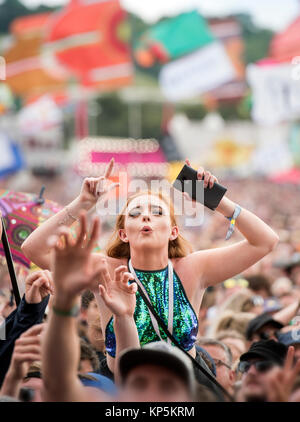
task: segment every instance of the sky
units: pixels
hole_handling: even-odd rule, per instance
[[[278,31],[282,30],[298,16],[300,16],[300,0],[120,0],[124,8],[139,15],[149,23],[154,22],[162,16],[167,15],[171,16],[178,13],[196,8],[206,16],[222,16],[236,12],[249,12],[253,17],[254,21],[257,25],[269,28]],[[29,7],[34,7],[40,4],[55,5],[62,5],[68,3],[68,0],[20,0]]]

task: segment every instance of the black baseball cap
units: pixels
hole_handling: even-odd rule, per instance
[[[254,342],[246,353],[242,354],[239,361],[246,361],[250,359],[257,358],[262,358],[265,360],[274,362],[280,365],[283,365],[287,352],[288,348],[282,343],[272,340],[261,340],[263,341]]]
[[[276,328],[281,329],[284,325],[278,321],[273,319],[271,315],[268,313],[264,313],[260,315],[259,315],[250,321],[247,328],[246,332],[246,336],[247,340],[251,340],[254,333],[264,326],[264,325],[269,324]]]

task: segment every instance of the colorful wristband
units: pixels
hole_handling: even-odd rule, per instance
[[[241,207],[238,205],[236,205],[232,217],[225,217],[230,220],[230,225],[227,232],[225,240],[229,240],[232,235],[234,231],[236,220],[239,215],[241,211]]]

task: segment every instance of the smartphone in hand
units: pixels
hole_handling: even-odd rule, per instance
[[[191,198],[203,204],[209,208],[215,210],[219,204],[228,189],[217,183],[214,183],[214,185],[211,189],[208,187],[204,189],[204,199],[203,195],[199,194],[199,189],[203,188],[202,181],[197,179],[197,171],[191,167],[185,164],[174,182],[172,186],[182,192],[187,192]]]

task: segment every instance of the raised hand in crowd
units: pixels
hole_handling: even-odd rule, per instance
[[[113,171],[114,165],[114,158],[112,158],[106,168],[103,176],[98,177],[94,178],[92,177],[84,179],[80,194],[79,195],[79,200],[83,209],[91,209],[95,205],[99,198],[103,196],[110,191],[120,185],[119,183],[113,183],[109,184],[108,181]]]
[[[267,401],[272,402],[288,402],[295,382],[297,377],[300,373],[300,359],[294,362],[295,350],[293,346],[289,346],[288,350],[284,365],[283,367],[274,367],[267,375]]]
[[[75,240],[67,227],[61,227],[59,231],[59,236],[53,236],[49,239],[48,244],[52,250],[52,255],[51,266],[55,288],[55,300],[70,301],[77,300],[81,292],[87,289],[93,290],[99,283],[100,276],[107,261],[99,259],[95,267],[92,257],[92,252],[98,239],[100,230],[100,224],[98,219],[94,219],[92,225],[90,236],[87,232],[87,220],[86,216],[83,212],[80,216],[80,224],[78,233]]]
[[[116,338],[116,362],[113,363],[113,371],[115,375],[115,380],[118,384],[120,380],[120,374],[114,369],[118,367],[117,362],[122,351],[128,348],[133,347],[139,348],[140,346],[137,328],[133,317],[136,304],[136,299],[137,283],[128,284],[129,280],[133,280],[134,278],[132,274],[126,271],[128,267],[124,266],[120,266],[115,270],[113,280],[110,276],[107,268],[102,271],[102,283],[99,287],[99,292],[107,308],[113,313],[114,323],[114,327]]]
[[[54,235],[58,236],[60,233],[60,228],[63,226],[70,227],[75,221],[79,221],[80,212],[83,210],[89,211],[95,206],[99,198],[103,196],[109,191],[119,185],[118,183],[109,183],[109,178],[112,173],[114,165],[114,159],[112,158],[105,170],[104,175],[97,178],[86,178],[83,183],[80,193],[69,205],[46,221],[35,230],[31,234],[24,242],[22,245],[22,251],[29,259],[41,268],[50,270],[50,250],[48,242],[49,237]]]
[[[135,279],[131,273],[126,271],[128,267],[124,266],[119,266],[115,271],[114,278],[112,279],[108,271],[107,263],[105,268],[101,272],[101,276],[103,284],[99,285],[99,292],[105,304],[111,311],[115,317],[120,317],[127,316],[132,317],[135,310],[137,285],[136,283],[128,284],[129,280]]]
[[[28,304],[35,304],[39,303],[46,297],[50,294],[54,295],[54,289],[52,277],[50,271],[46,270],[44,271],[37,271],[32,273],[26,278],[25,283],[25,299]]]
[[[36,361],[41,361],[41,345],[42,333],[45,327],[45,324],[39,324],[32,327],[25,332],[16,340],[10,365],[2,386],[0,393],[0,395],[4,395],[18,398],[21,384],[28,371],[31,364]]]
[[[55,289],[52,309],[45,335],[42,356],[43,375],[45,386],[45,399],[51,401],[93,401],[77,377],[77,370],[80,357],[80,346],[77,331],[77,318],[79,310],[80,293],[87,289],[93,289],[95,285],[99,286],[99,281],[104,268],[105,260],[99,259],[96,265],[93,265],[92,252],[99,235],[99,223],[97,219],[93,221],[90,235],[88,236],[86,216],[81,213],[79,232],[77,238],[73,239],[70,230],[64,226],[59,233],[61,238],[55,237],[49,240],[49,245],[51,249],[51,265]],[[98,401],[104,400],[101,394],[97,397]]]

